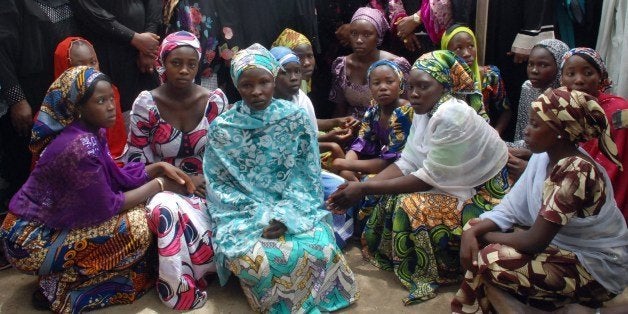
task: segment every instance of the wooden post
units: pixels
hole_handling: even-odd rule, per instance
[[[480,65],[484,65],[485,56],[486,48],[486,41],[488,20],[489,0],[477,0],[476,7],[476,13],[475,30],[477,41],[477,52],[478,62]]]

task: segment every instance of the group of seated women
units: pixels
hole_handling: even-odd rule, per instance
[[[377,9],[360,8],[349,24],[353,53],[335,61],[332,99],[338,105],[334,119],[318,119],[306,92],[314,63],[308,39],[288,28],[268,50],[257,43],[236,53],[231,61],[230,75],[243,100],[230,104],[220,89],[210,91],[194,83],[202,50],[195,35],[182,31],[166,36],[157,53],[162,86],[139,94],[133,105],[126,148],[120,158],[113,160],[109,132],[119,119],[115,93],[109,78],[92,64],[70,63],[49,88],[32,131],[31,146],[37,160],[29,179],[12,200],[0,232],[5,255],[16,269],[39,276],[39,286],[33,295],[34,306],[56,312],[80,312],[134,301],[154,285],[163,304],[178,311],[202,307],[208,299],[207,276],[215,273],[223,286],[231,274],[237,277],[251,308],[257,312],[328,312],[348,307],[360,297],[356,280],[341,250],[352,236],[359,238],[364,257],[381,269],[392,270],[409,293],[403,302],[409,304],[433,299],[442,284],[462,284],[451,303],[451,312],[464,313],[536,309],[554,310],[574,302],[597,309],[628,286],[628,230],[620,208],[626,209],[626,135],[616,111],[628,108],[624,99],[602,93],[610,83],[603,63],[595,51],[586,47],[569,50],[557,40],[539,42],[531,53],[528,68],[529,81],[522,87],[528,98],[520,105],[518,115],[527,122],[518,139],[508,144],[499,136],[511,114],[497,67],[480,67],[476,61],[475,38],[471,29],[457,25],[444,33],[441,49],[421,55],[412,66],[404,59],[377,49],[388,23]],[[69,60],[76,60],[79,46],[65,43]],[[88,48],[83,59],[96,59]]]

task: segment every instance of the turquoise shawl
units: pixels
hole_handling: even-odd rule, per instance
[[[322,219],[329,219],[328,212],[323,207],[323,196],[320,178],[321,172],[317,136],[304,109],[288,101],[273,99],[265,110],[258,111],[252,110],[242,101],[237,102],[233,108],[215,119],[209,127],[203,167],[207,183],[208,208],[213,224],[213,241],[221,282],[225,282],[228,276],[224,263],[226,259],[236,258],[248,252],[258,240],[271,219],[283,222],[287,227],[287,233],[298,234],[312,229],[315,224]]]

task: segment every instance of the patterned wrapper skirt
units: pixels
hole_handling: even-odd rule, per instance
[[[361,239],[363,256],[380,269],[393,270],[401,282],[409,291],[409,296],[402,300],[406,305],[425,301],[434,298],[439,285],[456,283],[463,277],[459,259],[459,251],[462,228],[470,219],[475,218],[497,205],[509,189],[507,169],[505,167],[500,173],[477,189],[478,193],[464,203],[460,210],[458,198],[445,194],[426,192],[382,196],[368,217]]]
[[[248,253],[235,259],[226,260],[228,269],[238,277],[244,292],[252,309],[257,312],[284,313],[313,313],[334,311],[348,306],[357,300],[359,296],[354,276],[341,252],[336,245],[333,231],[327,223],[320,222],[310,231],[295,235],[289,234],[273,240],[261,238]]]
[[[207,286],[204,276],[217,270],[213,261],[214,253],[211,240],[210,221],[205,199],[194,196],[188,197],[170,192],[163,192],[155,195],[148,203],[146,209],[150,229],[157,236],[157,241],[159,264],[159,279],[157,283],[157,288],[159,296],[166,306],[178,310],[188,310],[202,307],[207,299],[207,294],[204,290]]]
[[[550,245],[543,252],[533,255],[521,253],[508,246],[499,244],[490,244],[478,252],[478,270],[474,273],[468,270],[463,281],[451,304],[452,313],[491,313],[495,311],[485,293],[484,286],[488,283],[509,293],[524,303],[548,311],[552,311],[569,303],[582,303],[590,307],[597,308],[615,296],[598,283],[578,260],[574,253]]]
[[[52,311],[63,313],[76,313],[96,309],[115,304],[126,304],[131,303],[142,295],[152,286],[153,282],[150,277],[146,261],[144,256],[151,241],[151,235],[147,225],[144,207],[136,207],[93,227],[70,229],[52,229],[38,222],[23,220],[9,212],[0,231],[7,257],[11,264],[18,270],[39,276],[39,287],[50,303]]]

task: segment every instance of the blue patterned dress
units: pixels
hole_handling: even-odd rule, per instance
[[[329,223],[330,215],[323,207],[323,197],[320,179],[320,163],[316,135],[305,111],[291,102],[273,99],[269,107],[261,111],[254,111],[241,101],[236,103],[233,108],[215,119],[209,128],[203,168],[207,180],[208,207],[214,227],[215,257],[221,282],[225,282],[230,271],[240,278],[243,289],[252,308],[259,312],[304,312],[331,311],[346,307],[355,301],[358,295],[355,279],[335,241],[333,231]],[[286,234],[276,239],[264,239],[261,233],[272,219],[282,222],[287,228]]]

